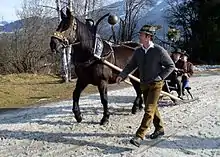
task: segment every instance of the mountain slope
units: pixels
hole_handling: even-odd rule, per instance
[[[161,30],[158,31],[157,36],[162,39],[163,37],[164,39],[164,34],[167,32],[168,26],[166,19],[164,18],[165,12],[165,11],[168,7],[168,5],[166,2],[166,0],[158,0],[154,6],[152,7],[141,11],[141,14],[139,24],[138,22],[137,27],[138,31],[142,25],[147,24],[152,24],[159,25],[163,26]],[[94,12],[97,17],[100,17],[109,12],[122,18],[123,18],[124,14],[125,14],[124,7],[124,3],[123,1],[119,1],[106,6]],[[23,20],[18,20],[11,23],[0,24],[0,31],[7,32],[11,32],[17,29],[23,28],[22,27]],[[110,32],[106,34],[111,34],[110,27],[107,22],[107,18],[102,22],[103,24],[105,29],[101,32]]]

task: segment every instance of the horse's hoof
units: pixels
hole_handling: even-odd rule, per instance
[[[75,116],[76,121],[79,123],[82,121],[82,117],[80,113],[76,112],[73,111],[75,110],[72,110]]]
[[[79,123],[82,121],[82,116],[75,116],[76,121]]]
[[[136,114],[138,109],[138,107],[134,106],[132,108],[132,112],[131,110],[132,114]]]
[[[109,123],[109,119],[104,118],[100,121],[100,125],[107,125]]]
[[[142,111],[143,110],[143,106],[141,106],[143,105],[139,106],[139,110]]]

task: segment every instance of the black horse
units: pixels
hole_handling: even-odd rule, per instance
[[[53,36],[51,38],[50,46],[52,51],[56,52],[61,53],[63,48],[68,44],[72,44],[73,49],[72,56],[72,60],[74,64],[75,68],[75,72],[77,76],[77,80],[75,89],[73,93],[73,106],[72,110],[78,123],[82,121],[82,119],[79,104],[78,104],[81,93],[89,83],[90,84],[97,86],[100,94],[101,102],[103,105],[104,110],[103,117],[100,123],[101,125],[106,124],[109,120],[110,115],[108,106],[107,85],[116,83],[116,78],[119,72],[113,69],[106,65],[100,60],[94,57],[93,50],[94,46],[95,34],[88,26],[72,15],[69,9],[66,10],[66,16],[61,10],[61,18],[62,20]],[[129,48],[129,46],[135,47],[139,44],[127,44],[127,46],[120,45],[111,47],[107,42],[103,41],[103,49],[101,57],[106,60],[115,65],[121,68],[124,68],[130,58],[133,54],[133,48]],[[140,84],[132,80],[131,80],[137,95],[132,108],[132,113],[135,114],[138,109],[142,109],[142,105],[143,101],[141,95]],[[133,74],[138,77],[138,71]]]

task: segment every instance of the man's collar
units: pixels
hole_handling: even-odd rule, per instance
[[[150,48],[154,48],[154,43],[151,41],[149,41],[149,46],[150,47],[146,48],[142,45],[142,49],[145,50],[145,54]]]
[[[150,47],[154,47],[154,44],[151,40],[149,43]]]

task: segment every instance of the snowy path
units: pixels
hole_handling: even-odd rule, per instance
[[[200,98],[199,101],[175,106],[169,103],[161,105],[160,109],[165,125],[166,136],[159,140],[151,140],[146,138],[139,149],[129,144],[129,141],[135,132],[140,123],[143,113],[142,111],[136,115],[129,114],[135,94],[133,88],[128,88],[109,92],[109,104],[112,114],[110,118],[110,124],[106,126],[100,126],[99,122],[102,116],[102,107],[98,94],[81,97],[80,102],[81,110],[83,114],[83,119],[82,123],[78,124],[73,117],[71,111],[71,107],[72,101],[67,101],[24,110],[9,111],[0,115],[0,157],[21,157],[25,156],[29,157],[46,156],[60,157],[69,156],[98,156],[110,156],[114,157],[121,156],[145,156],[151,156],[155,157],[164,156],[174,157],[187,156],[220,156],[220,75],[214,75],[210,76],[193,77],[191,80],[192,91],[195,96]],[[152,132],[153,127],[149,132]]]

